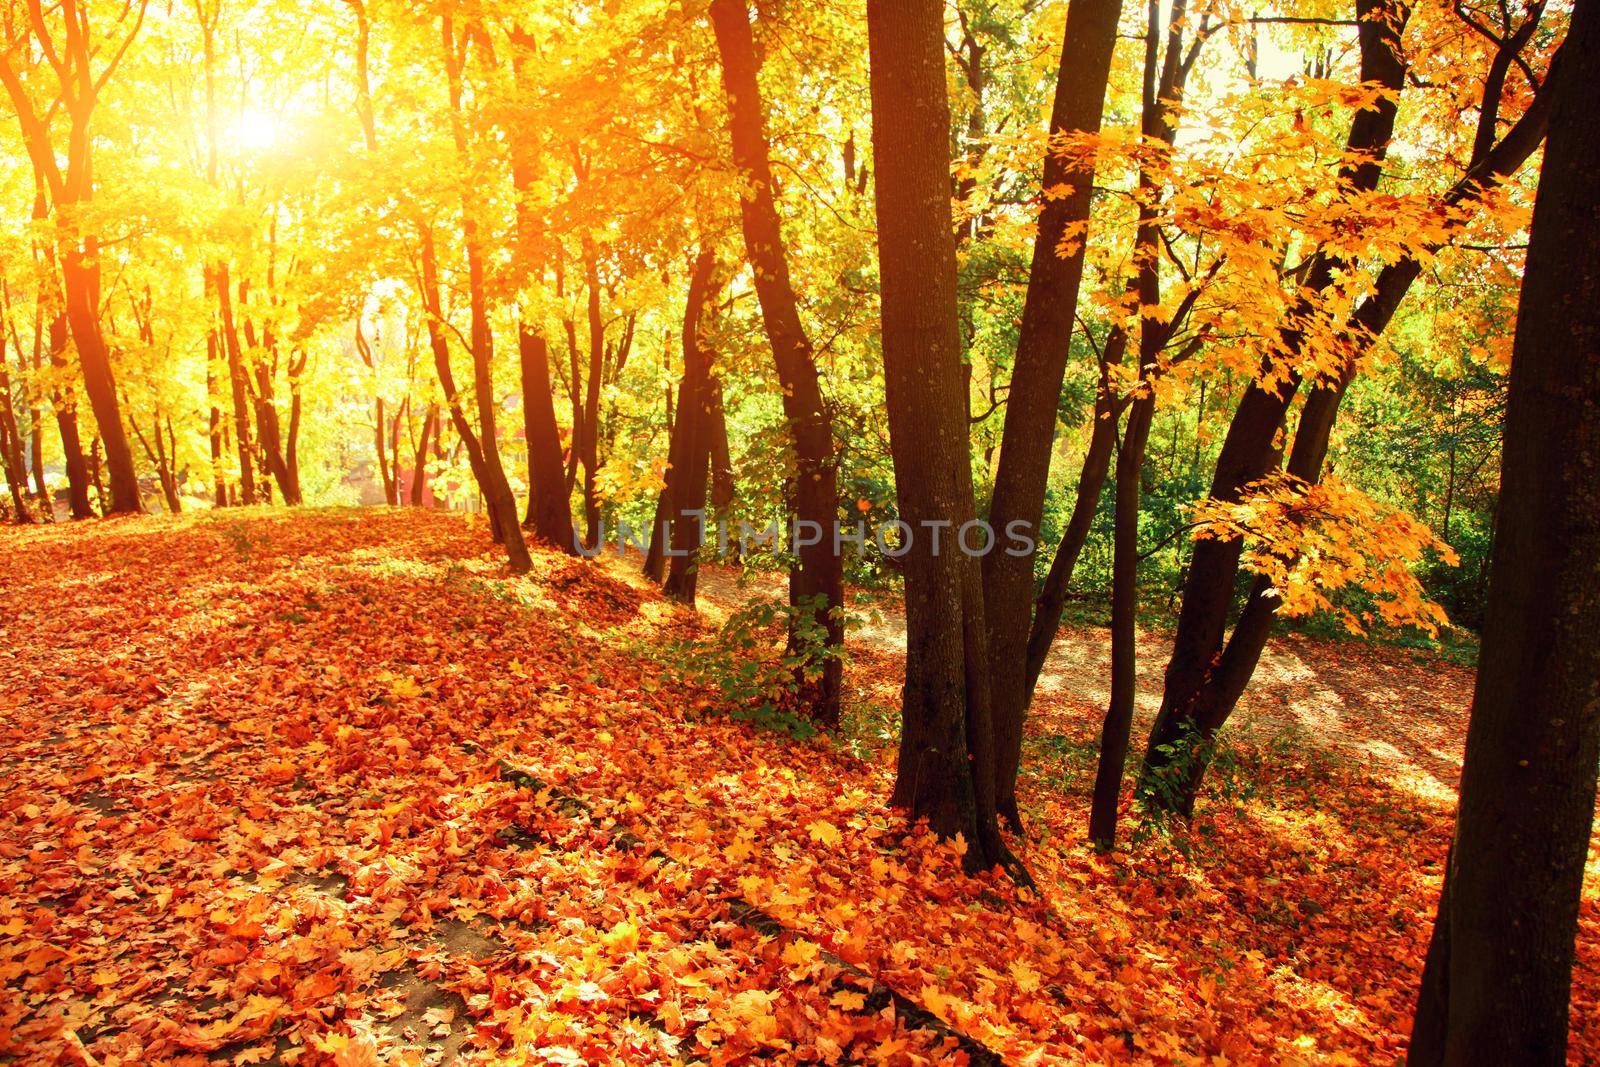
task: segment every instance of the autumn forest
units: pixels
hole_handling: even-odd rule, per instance
[[[1600,185],[1600,0],[0,0],[0,1064],[143,1064],[1600,1064]]]

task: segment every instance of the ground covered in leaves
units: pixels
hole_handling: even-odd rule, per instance
[[[954,851],[909,830],[885,808],[898,666],[891,619],[857,640],[847,737],[797,742],[726,719],[712,694],[686,683],[665,650],[706,635],[706,624],[648,591],[618,559],[589,565],[542,553],[528,579],[508,579],[475,521],[459,515],[376,509],[358,512],[237,512],[0,532],[0,1057],[28,1063],[843,1062],[1392,1062],[1402,1051],[1444,855],[1471,673],[1392,650],[1291,640],[1275,648],[1194,829],[1144,832],[1119,854],[1101,858],[1081,844],[1103,675],[1097,635],[1071,633],[1053,661],[1029,741],[1027,858],[1044,894],[1019,893],[998,877],[964,877]],[[1573,1003],[1575,1062],[1600,1059],[1600,886],[1590,863]]]

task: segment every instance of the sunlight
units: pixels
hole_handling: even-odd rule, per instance
[[[239,151],[253,153],[268,151],[278,146],[287,139],[289,131],[281,116],[253,107],[246,107],[238,116],[233,124],[232,137],[234,147]]]

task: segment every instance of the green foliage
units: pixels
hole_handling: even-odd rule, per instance
[[[718,693],[718,699],[711,711],[801,740],[818,732],[801,704],[806,687],[819,678],[829,657],[842,657],[842,650],[828,648],[819,603],[794,605],[769,597],[756,597],[732,614],[709,640],[673,642],[667,652],[683,675],[695,685]]]

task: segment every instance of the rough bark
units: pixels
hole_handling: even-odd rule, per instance
[[[1015,863],[999,832],[983,582],[977,558],[961,548],[958,531],[976,524],[965,396],[948,149],[949,114],[943,59],[943,4],[936,0],[869,0],[868,17],[885,380],[890,435],[900,515],[914,530],[905,556],[907,655],[894,803],[945,837],[961,836],[969,843],[965,858],[970,869]],[[947,523],[958,543],[933,546],[929,523]]]
[[[1531,229],[1511,367],[1487,615],[1462,777],[1456,829],[1424,975],[1408,1062],[1415,1064],[1564,1064],[1575,931],[1600,765],[1600,522],[1600,289],[1600,112],[1593,106],[1592,88],[1600,79],[1600,8],[1580,2],[1575,7],[1564,58],[1571,64],[1555,100]]]

